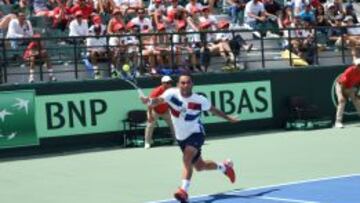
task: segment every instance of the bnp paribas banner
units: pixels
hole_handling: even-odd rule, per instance
[[[141,103],[135,90],[122,90],[120,91],[113,91],[86,93],[40,96],[36,97],[36,115],[38,134],[41,137],[65,136],[70,135],[109,132],[122,131],[122,120],[126,117],[126,113],[130,110],[139,109],[146,109],[144,105]],[[273,114],[272,108],[271,81],[254,81],[256,82],[233,83],[210,85],[203,85],[195,86],[194,91],[205,96],[216,106],[228,114],[237,115],[243,120],[250,120],[272,118]],[[204,113],[202,120],[205,124],[208,123],[225,122],[223,120],[208,113]],[[144,93],[149,93],[150,89],[146,89]]]
[[[35,121],[34,100],[34,91],[23,90],[25,91],[18,91],[0,92],[0,148],[19,147],[19,146],[38,145],[38,139],[36,131]]]

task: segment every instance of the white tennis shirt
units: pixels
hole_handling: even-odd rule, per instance
[[[189,97],[183,97],[180,92],[179,88],[170,88],[164,92],[161,96],[168,104],[170,109],[172,121],[175,129],[175,135],[178,140],[184,140],[190,136],[191,134],[196,133],[203,132],[204,130],[200,120],[202,110],[203,111],[207,111],[211,108],[211,104],[207,98],[198,94],[194,93]]]

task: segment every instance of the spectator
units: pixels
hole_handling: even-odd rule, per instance
[[[335,0],[333,1],[335,12],[336,14],[340,14],[344,16],[345,14],[345,12],[343,4],[343,0]]]
[[[100,71],[99,73],[98,60],[101,59],[105,59],[106,57],[106,45],[107,47],[106,38],[104,37],[100,37],[102,36],[101,29],[101,25],[98,24],[94,26],[94,36],[88,37],[86,39],[86,44],[88,55],[93,66],[95,79],[97,79],[101,78]]]
[[[34,14],[37,16],[47,16],[49,11],[47,3],[49,1],[45,0],[32,0],[33,4]]]
[[[157,56],[157,66],[158,70],[160,68],[169,67],[169,64],[171,57],[170,53],[171,49],[171,45],[168,34],[166,34],[166,27],[164,23],[161,23],[157,24],[157,35],[154,36],[154,42],[155,50],[159,52],[159,53]]]
[[[171,5],[167,7],[167,11],[166,12],[168,21],[171,23],[175,20],[175,16],[179,13],[177,12],[181,12],[185,11],[185,8],[182,6],[178,4],[178,0],[169,0],[171,1]]]
[[[53,73],[52,65],[51,64],[46,50],[44,46],[41,41],[41,35],[39,34],[34,34],[33,38],[34,38],[32,42],[28,45],[24,53],[23,58],[25,61],[29,62],[29,83],[33,83],[34,81],[34,75],[36,62],[41,62],[45,63],[46,66],[48,71],[50,81],[56,81],[56,79]]]
[[[290,6],[285,6],[282,10],[282,11],[279,18],[278,19],[278,26],[280,29],[284,29],[291,28],[293,23],[293,21],[292,10]],[[286,39],[288,36],[288,30],[282,30],[283,34],[282,34]]]
[[[231,19],[231,23],[234,24],[241,24],[243,23],[243,19],[244,11],[246,3],[246,0],[224,0],[224,4],[225,9],[229,9],[227,11]]]
[[[336,83],[336,87],[335,85],[337,100],[338,102],[335,122],[335,126],[333,127],[339,128],[343,128],[344,126],[342,122],[343,120],[344,109],[348,99],[351,99],[352,102],[357,111],[357,112],[360,117],[360,100],[358,96],[356,96],[356,91],[360,86],[360,59],[355,59],[354,64],[348,67],[341,75],[337,80]]]
[[[56,28],[61,29],[59,30],[65,31],[65,30],[70,22],[71,16],[70,8],[66,6],[66,0],[58,0],[58,5],[51,12],[50,11],[48,16],[53,19],[53,27]]]
[[[70,37],[75,36],[87,36],[88,34],[88,24],[87,20],[83,18],[83,16],[82,11],[78,10],[75,14],[75,19],[72,20],[69,25],[69,35]]]
[[[145,12],[145,8],[144,10],[143,8],[138,10],[137,17],[133,18],[131,21],[133,24],[139,27],[141,31],[147,30],[152,31],[153,29],[152,23],[150,19],[145,17],[146,13]]]
[[[315,43],[315,31],[310,21],[303,21],[303,25],[300,24],[296,25],[295,35],[296,39],[293,39],[291,43],[292,43],[292,49],[291,51],[296,54],[301,58],[305,60],[310,64],[313,64],[314,60],[316,44]]]
[[[111,14],[114,9],[115,9],[116,5],[114,1],[112,0],[98,0],[94,1],[94,7],[98,14],[103,15],[107,14]]]
[[[123,20],[123,17],[120,10],[119,9],[115,9],[113,12],[113,16],[108,23],[107,29],[107,33],[111,35],[115,33],[116,32],[117,32],[114,28],[115,25],[120,24],[125,28],[125,24]]]
[[[344,20],[345,26],[347,26],[346,31],[346,44],[350,46],[353,59],[354,60],[359,57],[360,57],[359,53],[360,51],[360,29],[359,25],[355,26],[353,23],[353,20],[351,16],[346,16]]]
[[[146,69],[151,74],[157,74],[156,65],[156,59],[160,53],[160,51],[156,50],[155,47],[155,36],[149,34],[150,30],[149,28],[142,30],[141,29],[138,25],[137,27],[139,27],[140,32],[145,34],[146,35],[141,35],[142,48],[142,54],[148,61]],[[130,21],[131,23],[133,22],[131,21]]]
[[[355,24],[358,24],[359,22],[355,11],[353,7],[352,3],[348,3],[347,5],[346,3],[345,10],[345,16],[351,16],[353,20],[354,25]]]
[[[326,27],[331,25],[327,19],[326,20],[325,10],[323,6],[321,5],[315,8],[315,10],[314,15],[315,13],[316,22],[316,26]],[[325,34],[327,33],[327,28],[324,28],[319,30]]]
[[[199,71],[202,71],[201,67],[198,64],[195,52],[190,41],[186,32],[187,31],[188,23],[184,20],[178,20],[176,24],[176,31],[178,34],[173,35],[173,41],[175,48],[175,57],[177,67],[184,63],[182,60],[183,57],[189,58],[190,64],[186,61],[185,64],[189,66],[192,71],[194,71],[196,67]]]
[[[131,14],[136,13],[138,9],[142,9],[144,6],[143,1],[141,0],[116,0],[114,1],[117,8],[120,9],[123,15],[126,16],[126,14]]]
[[[328,11],[327,9],[326,13],[328,16],[327,20],[332,20],[334,23],[334,20],[335,16],[340,15],[345,16],[345,9],[344,11],[342,3],[341,1],[343,0],[334,0],[334,2],[332,3],[327,4],[328,8]]]
[[[149,149],[151,147],[153,134],[156,122],[160,116],[165,122],[166,122],[170,129],[173,139],[175,135],[174,130],[174,129],[169,111],[169,107],[165,102],[154,107],[148,107],[147,114],[147,125],[145,131],[145,149]],[[166,90],[172,87],[172,81],[171,77],[167,76],[163,76],[161,79],[161,85],[157,87],[152,90],[149,96],[149,98],[154,98],[158,97],[163,94]]]
[[[308,0],[292,0],[291,3],[291,4],[293,8],[293,12],[294,16],[296,16],[300,14],[300,12],[304,10],[307,3],[306,1]]]
[[[268,20],[268,16],[271,16],[266,11],[263,4],[260,0],[251,0],[246,4],[245,9],[245,22],[248,26],[252,28],[252,29],[259,30],[264,37],[266,32],[271,26]]]
[[[215,31],[216,29],[217,31],[217,24],[216,24],[218,20],[216,19],[215,15],[214,15],[210,12],[210,8],[208,6],[204,6],[202,10],[202,16],[200,16],[198,20],[199,20],[199,23],[210,22],[211,26],[211,30]]]
[[[81,11],[83,20],[84,19],[89,20],[92,13],[94,9],[93,10],[93,6],[92,1],[82,0],[77,0],[75,4],[71,7],[70,12],[76,16],[76,13],[80,13],[78,12]]]
[[[264,0],[264,7],[268,18],[268,22],[273,34],[279,34],[279,29],[277,21],[280,14],[282,8],[281,8],[280,4],[273,0]]]
[[[155,25],[159,23],[159,21],[162,21],[163,16],[166,16],[166,8],[164,4],[162,4],[162,0],[153,0],[151,4],[149,5],[148,10],[148,14],[153,20],[153,24]]]
[[[101,35],[105,35],[106,33],[106,24],[105,26],[102,22],[102,19],[100,15],[94,15],[92,18],[92,24],[94,25],[90,26],[89,30],[89,34],[92,35],[96,32],[94,32],[95,27],[100,26],[101,30]]]
[[[6,37],[7,38],[19,38],[17,39],[25,38],[29,38],[33,36],[33,29],[30,21],[28,20],[26,20],[25,14],[21,12],[19,14],[18,12],[17,18],[11,19],[9,23],[8,31]],[[28,43],[26,42],[28,41],[18,40],[12,40],[10,41],[12,49],[17,49],[19,44],[23,45]]]
[[[211,61],[212,52],[216,51],[213,43],[215,41],[215,37],[213,33],[207,33],[211,28],[211,22],[207,21],[205,21],[199,24],[199,30],[203,32],[200,35],[201,44],[200,55],[200,59],[201,69],[207,72],[209,66]]]
[[[27,16],[29,16],[30,15],[29,2],[28,0],[21,0],[17,1],[18,2],[11,4],[13,5],[11,10],[12,11],[10,12],[15,14],[21,12],[25,14]]]
[[[221,56],[225,59],[225,66],[232,68],[235,68],[234,64],[235,62],[235,57],[232,51],[229,43],[232,39],[232,33],[222,32],[221,31],[226,31],[228,30],[230,25],[229,22],[225,21],[220,21],[218,24],[218,30],[219,28],[221,33],[217,33],[215,39],[215,43],[213,44],[209,47],[211,52],[219,52]]]
[[[203,7],[201,3],[197,2],[197,0],[190,0],[188,4],[185,7],[185,9],[189,15],[194,17],[198,14],[201,13],[202,9],[202,7]]]
[[[139,74],[138,69],[139,65],[139,51],[140,53],[139,46],[139,39],[138,41],[139,28],[130,22],[127,26],[128,32],[129,35],[127,36],[125,41],[127,58],[128,65],[133,68],[131,73],[137,75]]]
[[[328,36],[329,42],[330,44],[334,44],[338,47],[340,47],[345,48],[341,46],[343,46],[343,42],[342,41],[343,37],[342,36],[346,33],[346,29],[342,26],[342,21],[343,17],[341,15],[337,15],[335,18],[335,22],[331,28],[329,28],[328,32]]]
[[[360,40],[360,28],[359,26],[354,24],[353,21],[353,20],[352,16],[346,16],[343,21],[344,21],[344,22],[347,27],[347,34],[348,36],[356,41],[355,39]]]
[[[109,44],[111,52],[111,73],[112,77],[117,77],[118,75],[118,71],[116,67],[120,67],[125,64],[125,55],[127,50],[126,43],[126,37],[122,35],[126,34],[125,33],[125,28],[122,24],[118,23],[120,24],[116,24],[113,26],[114,36],[110,37],[109,42]]]
[[[300,12],[299,17],[300,15],[301,20],[309,22],[313,24],[316,23],[316,20],[314,12],[312,10],[311,4],[308,4],[306,5],[304,10]]]

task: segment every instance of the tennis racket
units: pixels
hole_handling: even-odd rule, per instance
[[[120,73],[119,76],[120,74],[120,79],[121,79],[129,84],[134,88],[136,89],[139,96],[140,97],[144,98],[145,97],[146,97],[143,91],[137,84],[137,82],[135,76],[130,76],[132,75]]]

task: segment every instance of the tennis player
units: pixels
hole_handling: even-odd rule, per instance
[[[218,170],[222,172],[234,183],[236,177],[233,168],[233,163],[229,160],[219,163],[209,160],[203,160],[201,153],[201,148],[204,143],[204,136],[205,134],[203,126],[200,121],[201,111],[209,111],[215,115],[227,120],[232,123],[238,122],[238,119],[227,115],[222,111],[211,105],[208,99],[198,94],[192,92],[193,82],[190,75],[181,75],[178,80],[177,88],[171,88],[165,91],[160,97],[154,98],[142,97],[142,102],[150,106],[155,106],[161,103],[165,102],[169,105],[173,124],[175,129],[175,135],[178,143],[183,153],[183,160],[182,183],[180,188],[174,193],[174,197],[181,202],[188,202],[188,192],[193,171],[193,168],[198,171],[209,170]]]

